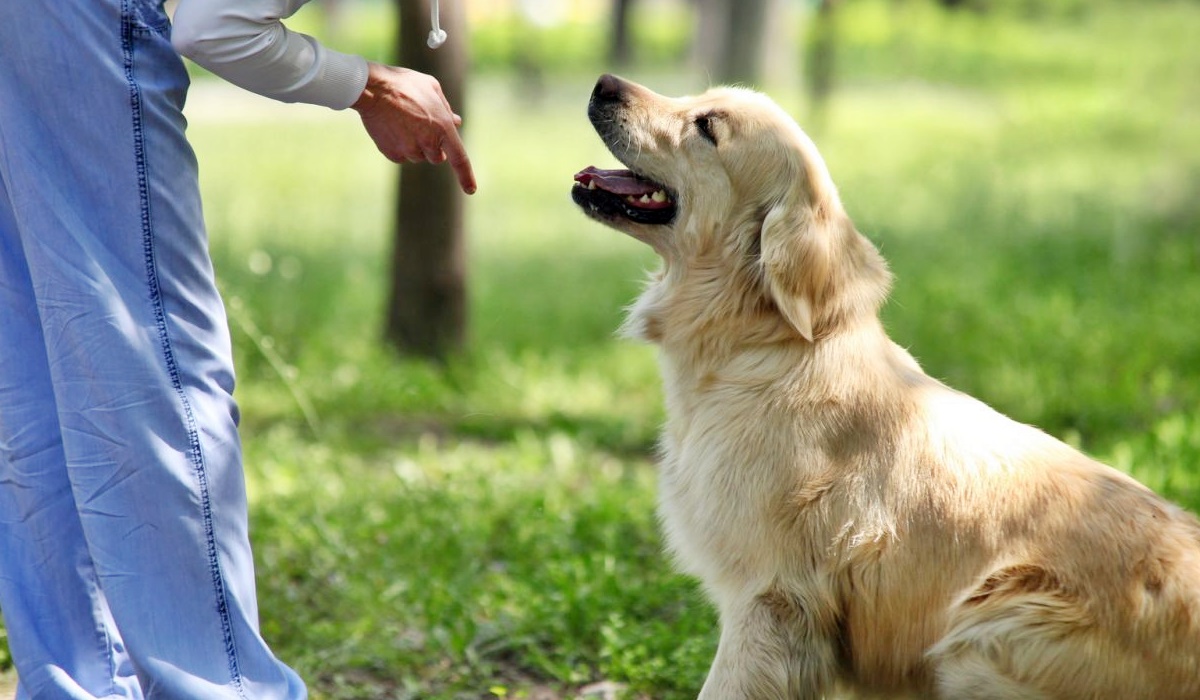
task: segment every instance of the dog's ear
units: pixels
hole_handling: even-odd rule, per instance
[[[811,343],[850,315],[877,312],[890,285],[890,275],[877,250],[859,234],[843,207],[835,184],[814,144],[797,128],[787,175],[776,180],[787,184],[775,199],[766,202],[758,241],[761,269],[767,295],[798,334]]]
[[[838,212],[796,201],[790,196],[768,210],[762,223],[760,245],[762,270],[769,295],[782,314],[798,333],[808,341],[813,343],[820,307],[832,282],[834,259],[833,248],[836,244],[839,221],[845,217]]]

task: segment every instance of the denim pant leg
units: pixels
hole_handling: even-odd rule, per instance
[[[109,697],[141,698],[141,690],[103,596],[87,548],[67,474],[48,363],[31,284],[0,169],[0,607],[9,631],[10,649],[18,663],[20,679],[19,699],[34,697],[77,698]]]
[[[44,381],[27,389],[43,393],[28,404],[54,408],[59,439],[42,437],[48,464],[60,450],[62,476],[39,481],[46,502],[68,503],[61,486],[65,477],[76,514],[52,540],[25,531],[23,543],[34,559],[81,532],[96,584],[87,591],[88,565],[66,583],[51,569],[33,570],[0,554],[0,566],[42,579],[41,585],[74,587],[73,599],[88,595],[91,620],[110,618],[118,631],[103,650],[96,633],[104,624],[57,620],[75,612],[41,604],[40,599],[10,595],[1,599],[24,690],[46,698],[67,698],[81,679],[66,680],[38,695],[32,685],[39,669],[86,665],[77,659],[103,656],[122,644],[148,698],[304,698],[300,679],[274,657],[259,635],[227,324],[213,278],[201,214],[195,160],[185,138],[182,108],[188,78],[170,45],[165,14],[150,0],[63,0],[48,3],[0,2],[0,166],[19,249],[0,248],[4,256],[22,256],[41,331],[22,325],[10,347],[33,348],[40,339],[43,351],[30,362],[48,368],[52,397]],[[76,655],[67,663],[25,653],[45,634],[72,636],[54,641]],[[22,426],[24,418],[0,398],[0,424]],[[0,453],[0,490],[15,490],[1,475],[13,470],[7,447]],[[0,367],[0,389],[22,371]],[[79,626],[92,629],[87,638],[75,639]]]

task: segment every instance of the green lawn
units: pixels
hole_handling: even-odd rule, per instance
[[[612,337],[654,257],[637,243],[585,219],[570,202],[571,175],[584,166],[613,164],[583,116],[591,84],[604,66],[584,50],[548,74],[538,103],[490,62],[504,58],[485,28],[467,112],[467,136],[481,188],[469,202],[472,307],[471,348],[443,369],[398,359],[379,345],[394,169],[376,155],[353,116],[294,108],[257,113],[193,102],[191,135],[200,157],[213,252],[234,325],[264,632],[279,654],[305,675],[318,699],[568,697],[590,683],[610,679],[657,700],[695,697],[715,645],[715,619],[693,582],[672,572],[655,525],[653,445],[662,410],[654,351]],[[944,15],[929,6],[866,1],[847,4],[841,27],[841,82],[816,137],[858,227],[880,246],[898,277],[885,317],[892,334],[935,375],[1122,468],[1181,503],[1200,511],[1200,196],[1200,63],[1200,4],[1181,2],[1069,4],[1073,11],[1039,16],[1017,13]],[[698,91],[703,79],[662,61],[627,74],[665,92]],[[798,90],[778,85],[770,91],[805,124],[809,110]],[[562,29],[595,41],[598,30]]]

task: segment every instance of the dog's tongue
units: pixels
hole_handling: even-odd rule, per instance
[[[575,175],[574,180],[585,186],[594,183],[596,187],[615,194],[638,196],[651,194],[658,190],[663,189],[661,185],[640,177],[628,170],[606,170],[590,166]]]

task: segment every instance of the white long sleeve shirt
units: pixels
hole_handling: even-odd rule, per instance
[[[287,29],[281,21],[291,16],[309,0],[180,0],[173,18],[172,41],[178,52],[215,74],[245,89],[285,102],[305,102],[342,110],[353,104],[363,92],[367,79],[367,63],[364,58],[331,50],[310,36]]]

